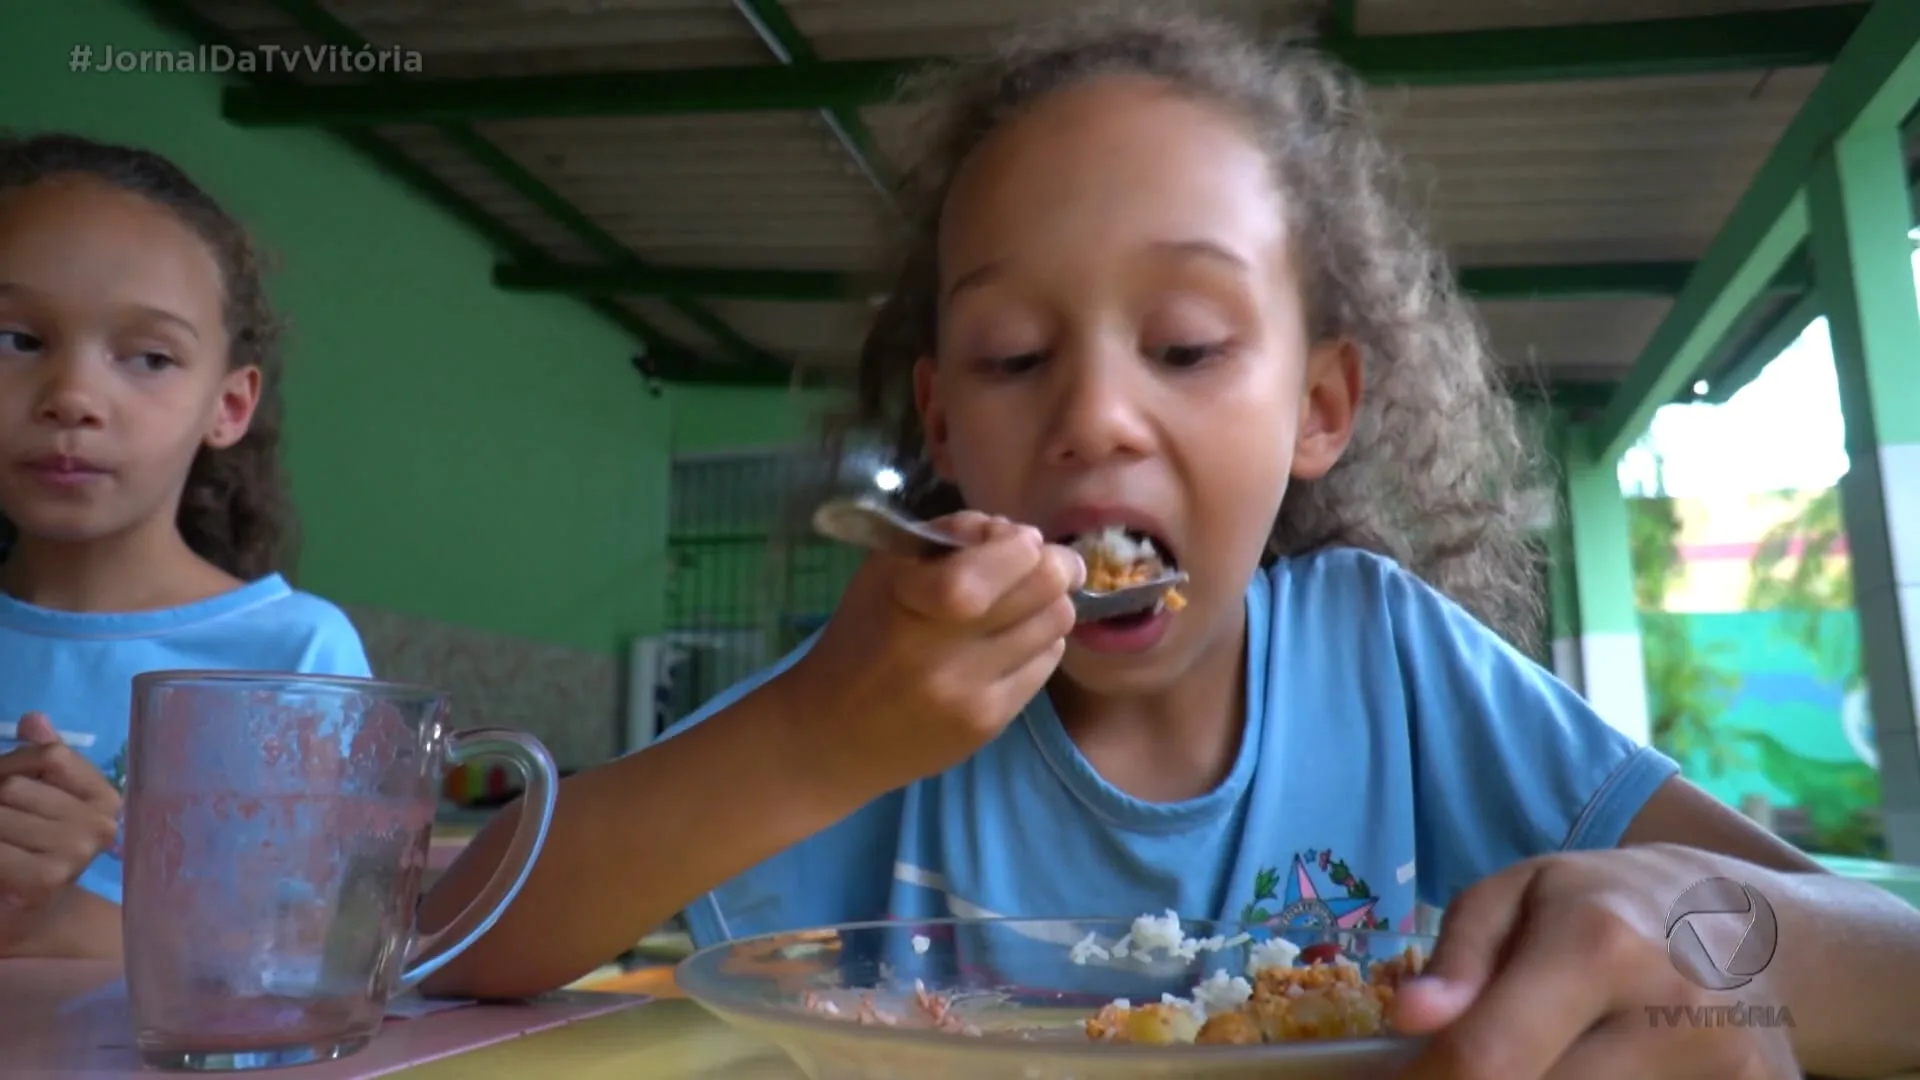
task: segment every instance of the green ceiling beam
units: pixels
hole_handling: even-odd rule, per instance
[[[1417,86],[1506,84],[1678,75],[1822,65],[1832,61],[1872,6],[1868,2],[1681,18],[1462,31],[1448,33],[1357,36],[1334,46],[1339,56],[1372,83]]]
[[[1693,382],[1736,323],[1807,240],[1808,220],[1804,188],[1818,154],[1835,139],[1867,127],[1898,128],[1920,100],[1920,2],[1884,0],[1874,5],[1775,146],[1642,353],[1613,402],[1594,425],[1590,450],[1600,460],[1615,460],[1646,430],[1656,410]]]
[[[1748,385],[1816,320],[1824,315],[1822,299],[1818,291],[1810,289],[1782,311],[1721,371],[1707,376],[1707,389],[1704,394],[1694,395],[1695,400],[1707,404],[1724,404]]]
[[[793,385],[794,373],[715,363],[687,363],[657,366],[649,372],[665,384],[715,386],[742,388],[787,388]],[[1578,414],[1588,413],[1605,405],[1617,388],[1611,383],[1572,381],[1553,381],[1542,383],[1529,381],[1509,386],[1509,392],[1516,401],[1545,403],[1556,409]],[[802,373],[801,386],[810,388],[851,385],[855,371],[849,368],[811,368]]]
[[[603,257],[617,261],[634,260],[632,252],[591,218],[474,129],[458,124],[443,124],[438,129],[446,139],[531,204],[564,227]],[[269,0],[270,4],[312,36],[330,44],[356,49],[368,47],[369,41],[315,0]],[[778,365],[778,361],[703,307],[686,299],[670,300],[672,306],[719,345],[736,362],[748,365]],[[405,78],[389,75],[375,80],[373,85],[391,91],[407,85]],[[646,324],[614,303],[601,307],[620,311],[628,328]],[[649,349],[672,339],[655,330],[643,342]]]
[[[388,143],[362,130],[349,129],[337,133],[342,140],[377,168],[406,185],[515,260],[543,258],[540,248]],[[158,22],[195,41],[239,49],[245,44],[217,24],[205,18],[186,0],[135,0]],[[642,347],[668,363],[689,363],[698,359],[693,353],[609,298],[594,298],[586,301],[595,311],[633,336]],[[248,77],[262,85],[270,85],[279,75],[255,72]]]
[[[264,127],[333,124],[349,126],[731,112],[857,108],[889,97],[902,78],[920,66],[913,60],[863,60],[826,63],[804,67],[763,64],[711,69],[661,69],[579,74],[428,80],[414,80],[395,90],[358,83],[267,90],[231,89],[224,97],[224,114],[236,124]]]
[[[1737,345],[1739,352],[1717,371],[1706,375],[1708,390],[1704,395],[1694,395],[1694,400],[1706,404],[1724,404],[1753,381],[1799,337],[1816,320],[1824,317],[1824,303],[1811,276],[1794,287],[1799,299],[1783,308],[1757,333],[1751,335],[1749,340]],[[1909,189],[1920,190],[1920,161],[1908,165],[1907,177]],[[1795,258],[1803,265],[1799,272],[1806,276],[1809,256],[1803,249]],[[1909,122],[1910,129],[1920,126]]]
[[[645,267],[596,265],[589,266],[533,261],[499,265],[494,272],[494,283],[503,289],[516,292],[626,296],[700,296],[722,299],[786,302],[830,302],[860,297],[855,276],[832,271],[652,266]]]
[[[890,99],[902,78],[928,61],[920,58],[467,79],[409,79],[404,82],[233,88],[226,93],[224,111],[236,123],[255,126],[333,125],[360,126],[547,118],[795,110],[853,110]],[[1345,38],[1324,43],[1370,82],[1383,85],[1469,85],[1674,75],[1826,64],[1831,61],[1869,9],[1867,4],[1845,4],[1675,19]]]
[[[1671,296],[1679,290],[1693,266],[1685,262],[1645,262],[1533,266],[1523,265],[1463,267],[1458,271],[1458,284],[1467,293],[1482,300],[1568,299],[1598,299]]]
[[[1573,414],[1584,414],[1603,407],[1617,388],[1611,383],[1560,380],[1543,383],[1531,383],[1510,387],[1510,393],[1517,401],[1546,404],[1553,409]]]
[[[877,292],[875,280],[835,271],[705,267],[559,264],[538,260],[504,264],[494,271],[494,282],[508,291],[583,295],[688,296],[776,302],[828,302],[863,299]],[[1459,273],[1461,286],[1476,298],[1488,300],[1567,299],[1587,300],[1673,296],[1682,290],[1694,266],[1684,261],[1528,266],[1484,266],[1463,268]],[[1783,268],[1773,288],[1800,291],[1811,278],[1804,262],[1796,261]]]
[[[471,128],[456,126],[443,130],[447,138],[521,196],[569,230],[597,253],[616,262],[643,267],[631,251],[572,203],[547,186],[499,148]],[[756,346],[705,307],[689,299],[669,298],[669,305],[718,344],[735,361],[756,364],[778,363],[772,356]],[[603,297],[611,294],[583,292],[579,295]]]
[[[799,67],[816,67],[820,61],[810,42],[793,21],[779,0],[734,0],[734,4],[781,64]],[[895,186],[877,151],[875,139],[856,109],[827,108],[821,110],[821,118],[862,174],[891,205]]]
[[[761,365],[744,365],[720,362],[676,362],[641,369],[643,374],[666,385],[687,386],[706,386],[755,389],[816,389],[851,385],[853,374],[851,369],[796,368],[784,365],[776,369]]]
[[[1327,0],[1324,16],[1324,36],[1335,41],[1342,41],[1357,37],[1358,9],[1359,0]]]

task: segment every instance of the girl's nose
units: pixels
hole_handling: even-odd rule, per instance
[[[1146,388],[1138,359],[1106,347],[1079,355],[1056,358],[1057,402],[1051,433],[1053,459],[1089,464],[1142,456],[1151,451],[1152,427],[1146,415]]]
[[[65,428],[99,426],[103,416],[92,367],[83,358],[67,354],[49,353],[38,364],[44,375],[36,397],[35,417],[42,422]]]

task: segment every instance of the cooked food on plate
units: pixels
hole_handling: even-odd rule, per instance
[[[1091,935],[1069,948],[1073,964],[1124,962],[1130,957],[1149,964],[1156,953],[1184,961],[1246,945],[1245,971],[1236,975],[1219,966],[1184,998],[1166,993],[1160,1001],[1136,1004],[1122,998],[1108,1002],[1083,1022],[1085,1037],[1098,1042],[1151,1046],[1191,1044],[1264,1044],[1378,1037],[1390,1034],[1386,1016],[1399,985],[1423,971],[1425,956],[1414,948],[1361,965],[1332,941],[1301,947],[1280,937],[1258,942],[1245,933],[1230,937],[1191,938],[1184,934],[1176,913],[1141,915],[1121,939],[1102,945]],[[913,992],[896,1010],[880,1006],[874,992],[808,993],[802,1005],[810,1011],[859,1024],[929,1029],[976,1037],[984,1035],[979,1022],[951,995],[932,991],[916,979]],[[996,1026],[992,1034],[1032,1039],[1034,1031]]]

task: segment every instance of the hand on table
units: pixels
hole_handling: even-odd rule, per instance
[[[1667,912],[1685,890],[1705,877],[1682,850],[1650,847],[1541,857],[1521,863],[1461,893],[1449,908],[1424,977],[1403,987],[1393,1010],[1398,1030],[1432,1037],[1404,1080],[1608,1080],[1631,1077],[1635,1080],[1797,1080],[1802,1077],[1784,1024],[1745,1025],[1689,1017],[1686,1008],[1773,1004],[1752,985],[1730,994],[1707,990],[1682,974],[1668,954]]]
[[[45,911],[62,892],[74,883],[91,862],[114,843],[118,830],[120,794],[90,761],[63,743],[46,715],[30,712],[19,722],[18,739],[26,745],[0,756],[0,943],[27,931],[34,917]]]

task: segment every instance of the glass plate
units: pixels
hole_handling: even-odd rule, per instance
[[[1167,994],[1191,999],[1196,985],[1219,971],[1242,977],[1256,943],[1278,937],[1322,956],[1331,948],[1361,963],[1390,958],[1410,948],[1429,953],[1432,937],[1332,928],[1249,929],[1205,922],[1182,923],[1182,934],[1207,945],[1189,956],[1158,948],[1112,955],[1134,928],[1134,919],[1007,919],[858,923],[736,940],[701,950],[679,965],[676,981],[688,996],[729,1024],[781,1047],[812,1080],[1131,1080],[1180,1077],[1186,1080],[1363,1080],[1394,1075],[1420,1046],[1418,1040],[1391,1036],[1256,1045],[1141,1046],[1093,1041],[1084,1032],[1084,1022],[1116,997],[1145,1005]],[[948,999],[950,1012],[980,1035],[939,1031],[914,1002],[920,987]],[[877,1012],[901,1018],[895,1026],[851,1022],[869,998]]]

